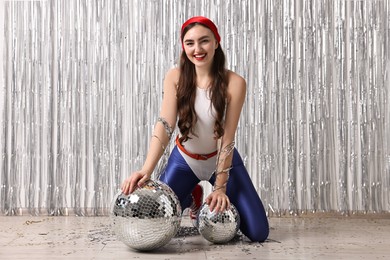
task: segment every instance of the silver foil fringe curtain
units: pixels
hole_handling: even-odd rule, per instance
[[[390,0],[263,0],[198,0],[115,0],[80,0],[12,1],[2,1],[1,25],[0,148],[0,214],[9,215],[31,214],[68,215],[105,215],[122,180],[142,165],[162,99],[162,84],[165,72],[177,62],[181,49],[179,38],[180,25],[190,16],[199,15],[209,16],[218,25],[229,67],[247,79],[248,94],[236,138],[237,147],[243,157],[254,184],[269,214],[277,215],[335,211],[346,215],[361,212],[390,212],[390,81],[389,77],[390,63]]]

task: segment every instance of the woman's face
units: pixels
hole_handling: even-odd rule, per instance
[[[188,30],[184,36],[183,41],[184,50],[188,58],[194,65],[199,67],[210,66],[212,63],[216,48],[218,47],[218,43],[214,35],[211,30],[201,25],[196,25]]]

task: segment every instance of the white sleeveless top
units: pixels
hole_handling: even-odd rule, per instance
[[[208,154],[217,150],[217,141],[215,138],[214,130],[215,118],[215,110],[211,102],[210,92],[206,89],[197,88],[195,103],[194,105],[197,116],[197,122],[192,131],[197,135],[189,135],[190,139],[182,143],[184,147],[188,152],[196,154]],[[201,180],[208,180],[211,178],[212,174],[216,168],[216,155],[206,160],[197,160],[190,157],[178,149],[185,160],[196,176]]]

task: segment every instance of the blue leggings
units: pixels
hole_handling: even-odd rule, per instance
[[[237,209],[240,215],[241,222],[240,227],[241,232],[248,237],[251,241],[262,242],[267,239],[269,232],[269,226],[263,205],[254,187],[247,171],[237,150],[234,150],[232,164],[233,168],[231,170],[226,193],[230,201]],[[190,168],[175,146],[169,159],[165,170],[160,177],[160,180],[170,186],[179,198],[183,210],[192,204],[192,198],[191,193],[194,188],[200,181]],[[213,186],[215,179],[214,174],[209,181]]]

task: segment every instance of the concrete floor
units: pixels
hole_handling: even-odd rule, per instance
[[[153,252],[141,253],[131,249],[116,239],[110,228],[110,219],[106,217],[76,217],[72,216],[62,217],[0,216],[0,259],[162,259],[166,260],[173,259],[286,259],[390,259],[390,214],[376,215],[352,216],[348,217],[320,215],[313,215],[304,217],[270,217],[270,232],[269,241],[262,243],[250,243],[244,236],[238,236],[226,245],[215,245],[203,239],[191,225],[187,217],[183,218],[182,227],[178,235],[165,246]]]

